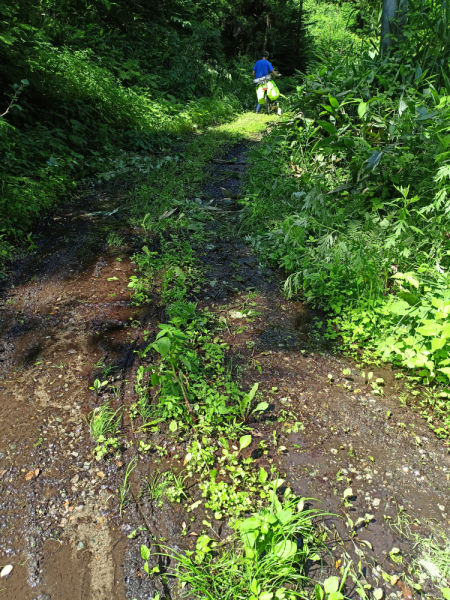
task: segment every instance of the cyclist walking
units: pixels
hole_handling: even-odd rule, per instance
[[[272,64],[268,60],[269,53],[266,51],[262,51],[261,59],[256,62],[253,68],[252,74],[254,79],[254,82],[257,86],[256,92],[257,94],[256,113],[258,114],[262,103],[264,103],[264,95],[263,86],[267,81],[271,80],[272,76],[279,77],[280,75],[274,71]]]

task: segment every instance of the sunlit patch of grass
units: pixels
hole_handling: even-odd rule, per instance
[[[149,174],[147,182],[133,191],[129,198],[127,208],[133,225],[141,226],[154,229],[156,225],[159,229],[170,223],[173,229],[177,223],[182,226],[182,221],[178,221],[175,216],[169,220],[158,221],[165,211],[173,209],[177,203],[185,203],[187,199],[197,198],[202,199],[204,195],[203,189],[208,176],[206,167],[211,160],[220,153],[225,153],[226,149],[245,140],[253,139],[260,136],[270,123],[276,121],[277,116],[258,114],[248,112],[231,121],[219,126],[206,129],[187,141],[183,148],[182,155],[171,157],[161,163],[158,169],[152,170]],[[178,215],[185,212],[184,208],[179,205]]]

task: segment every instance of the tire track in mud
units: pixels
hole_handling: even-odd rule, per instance
[[[129,257],[142,245],[142,232],[130,229],[121,212],[109,217],[90,213],[112,210],[122,203],[127,190],[110,187],[96,194],[84,195],[58,211],[42,231],[37,254],[16,264],[3,288],[0,337],[2,430],[0,437],[0,480],[2,517],[0,539],[1,564],[13,564],[4,599],[36,600],[152,598],[156,592],[172,594],[172,583],[160,588],[142,572],[141,543],[159,550],[161,541],[178,551],[191,548],[194,540],[183,532],[186,515],[178,504],[159,507],[139,495],[140,480],[155,467],[144,459],[130,479],[133,500],[122,519],[118,512],[116,491],[134,451],[126,448],[123,460],[96,464],[84,417],[98,404],[90,389],[96,373],[92,366],[101,359],[115,366],[116,396],[102,395],[116,406],[128,406],[136,400],[133,383],[137,367],[134,350],[143,342],[144,329],[153,335],[165,314],[156,301],[145,307],[132,307],[127,284],[134,268]],[[256,381],[272,405],[267,417],[252,423],[253,453],[258,458],[258,444],[263,439],[269,452],[261,458],[285,472],[295,494],[319,499],[327,512],[349,515],[353,521],[369,512],[373,516],[366,528],[361,526],[352,538],[342,520],[330,518],[326,523],[344,542],[329,545],[334,560],[341,560],[344,552],[367,565],[367,580],[394,598],[402,594],[398,587],[389,586],[370,565],[382,564],[389,573],[400,573],[403,567],[389,560],[389,550],[398,546],[406,558],[412,554],[412,542],[390,527],[397,520],[399,508],[421,521],[414,531],[426,535],[429,531],[425,521],[432,519],[444,529],[448,528],[450,463],[447,448],[433,437],[425,423],[398,402],[401,385],[388,369],[371,369],[386,381],[384,396],[375,396],[350,361],[334,354],[331,347],[315,333],[314,322],[324,317],[299,302],[287,302],[281,293],[281,275],[263,266],[236,233],[239,205],[230,197],[239,195],[249,143],[233,146],[223,160],[209,166],[210,182],[204,187],[204,201],[217,210],[202,225],[210,233],[210,243],[194,249],[207,278],[199,296],[199,308],[208,307],[228,325],[223,337],[246,390]],[[167,463],[185,447],[162,436],[157,440],[167,453]],[[112,228],[125,238],[123,247],[111,248],[105,242],[107,232]],[[343,491],[352,487],[351,506],[343,507]],[[126,537],[144,523],[148,529],[132,539]],[[321,576],[337,573],[331,559]],[[133,435],[127,419],[123,430]],[[193,513],[202,521],[201,507]]]

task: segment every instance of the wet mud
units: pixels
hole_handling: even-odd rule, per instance
[[[156,554],[155,564],[168,565],[165,546],[180,552],[194,547],[202,518],[201,507],[193,511],[194,521],[188,520],[180,504],[159,505],[142,493],[141,481],[185,453],[185,444],[158,433],[155,438],[165,455],[157,465],[153,456],[143,457],[130,477],[130,503],[120,515],[118,493],[125,467],[135,455],[133,448],[125,449],[122,461],[95,462],[86,417],[100,401],[109,400],[114,408],[135,403],[136,352],[147,335],[152,336],[164,318],[164,309],[156,300],[138,308],[132,305],[127,285],[135,267],[130,257],[142,246],[143,232],[129,228],[125,208],[127,188],[112,187],[80,193],[37,232],[37,249],[29,256],[11,265],[1,290],[0,327],[0,407],[2,418],[0,437],[0,566],[12,564],[12,574],[1,580],[2,598],[9,600],[114,600],[174,597],[174,580],[150,580],[144,571],[139,547],[145,543]],[[227,324],[222,337],[230,346],[229,355],[242,378],[244,389],[257,381],[271,406],[267,414],[251,423],[253,443],[247,450],[261,465],[277,465],[297,495],[316,499],[310,503],[331,514],[325,522],[335,537],[324,573],[333,575],[344,552],[367,565],[381,564],[388,573],[401,572],[405,567],[391,561],[389,553],[396,546],[406,558],[414,552],[412,543],[396,529],[399,515],[406,513],[418,521],[410,525],[414,532],[428,535],[430,522],[446,530],[450,521],[449,494],[450,464],[448,448],[431,434],[427,424],[398,401],[403,386],[389,369],[371,369],[376,377],[384,378],[383,395],[375,395],[352,362],[338,354],[315,326],[324,316],[308,309],[303,302],[287,302],[282,293],[282,275],[264,266],[236,232],[239,218],[241,181],[245,173],[249,143],[231,147],[226,155],[210,166],[203,202],[218,209],[203,227],[209,231],[210,243],[194,249],[205,274],[198,300],[200,308],[209,307]],[[90,390],[104,363],[114,368],[115,394],[98,394]],[[364,570],[371,585],[384,588],[387,597],[403,597],[400,589],[383,581],[377,569]],[[350,538],[344,516],[354,519],[367,513],[373,517]],[[141,440],[125,417],[122,429],[130,439]],[[106,242],[112,230],[122,237],[122,245],[113,247]],[[269,454],[259,456],[258,441],[266,440]],[[198,487],[192,488],[189,499],[194,504],[200,498]],[[344,506],[343,493],[351,486],[351,505]],[[218,536],[227,528],[218,522]]]

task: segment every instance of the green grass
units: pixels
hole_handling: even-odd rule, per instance
[[[427,580],[441,587],[450,587],[450,540],[446,534],[442,531],[435,529],[430,537],[422,537],[416,534],[412,535],[415,540],[415,549],[417,553],[417,557],[412,561],[412,569],[421,584]]]
[[[115,412],[110,406],[108,402],[107,402],[102,405],[95,408],[90,417],[89,424],[90,432],[92,437],[95,441],[99,440],[102,436],[106,438],[109,435],[114,435],[120,421],[121,416],[120,414],[122,409],[120,406]]]
[[[252,600],[295,600],[308,597],[307,587],[310,583],[306,570],[306,563],[311,560],[317,560],[321,545],[317,537],[312,520],[319,515],[317,511],[303,509],[304,502],[301,498],[281,503],[274,496],[271,506],[256,513],[251,517],[234,523],[235,534],[223,542],[212,530],[212,536],[204,534],[198,538],[195,552],[188,552],[181,554],[169,549],[163,555],[176,559],[177,566],[171,569],[191,599],[207,600],[248,598]],[[153,556],[145,550],[142,554],[148,559]]]

